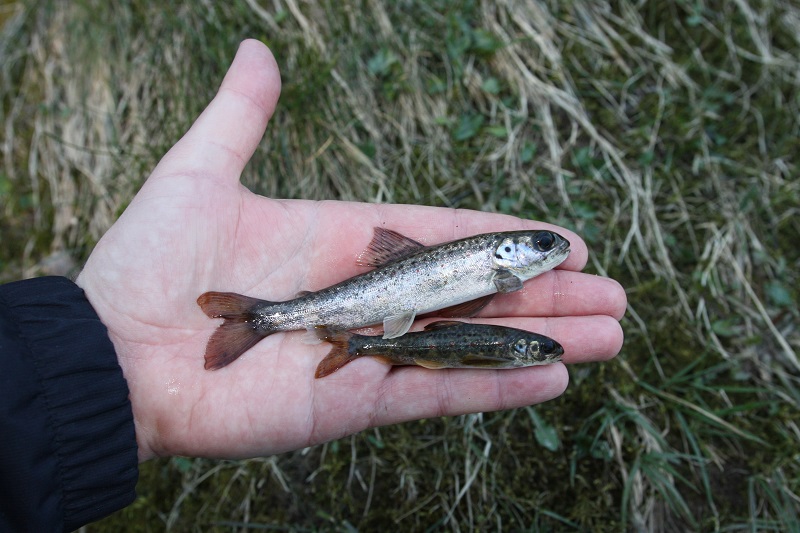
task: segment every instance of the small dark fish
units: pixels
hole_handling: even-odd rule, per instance
[[[380,336],[365,336],[343,331],[332,330],[325,326],[317,326],[314,331],[319,339],[333,344],[331,351],[318,365],[315,377],[320,378],[331,374],[358,357],[375,356],[392,365],[416,365],[431,369],[450,368],[486,368],[490,369],[515,368],[554,363],[561,360],[563,347],[551,338],[535,333],[508,327],[483,324],[473,324],[457,321],[436,321],[428,324],[423,331],[411,333],[392,339],[384,339]]]
[[[263,338],[279,331],[302,330],[324,324],[339,331],[383,323],[385,339],[399,337],[408,331],[416,316],[438,310],[443,317],[472,316],[487,304],[495,294],[521,290],[523,282],[557,266],[569,256],[570,242],[552,231],[534,230],[488,233],[432,246],[425,246],[396,232],[376,227],[374,237],[358,264],[377,268],[316,292],[304,292],[295,299],[283,302],[261,300],[233,293],[209,292],[203,294],[196,300],[207,316],[225,319],[209,340],[205,355],[205,369],[219,369],[232,362]]]

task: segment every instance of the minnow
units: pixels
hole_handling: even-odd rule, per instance
[[[556,233],[544,230],[529,230],[489,233],[431,246],[427,246],[393,231],[375,227],[372,241],[356,262],[360,265],[376,268],[315,292],[306,292],[294,299],[281,302],[266,301],[233,293],[207,292],[198,297],[197,303],[209,317],[225,319],[208,341],[205,356],[205,369],[215,370],[228,365],[266,336],[282,331],[310,329],[321,324],[338,331],[382,323],[386,340],[406,334],[417,315],[442,310],[438,315],[446,317],[471,316],[487,305],[497,293],[508,293],[520,290],[524,282],[561,264],[569,256],[570,242]]]
[[[325,326],[317,326],[314,331],[319,339],[334,345],[331,350],[318,366],[314,377],[319,378],[327,376],[359,357],[373,356],[391,365],[416,365],[431,369],[452,368],[486,368],[491,369],[516,368],[548,364],[560,361],[564,351],[559,343],[546,336],[514,328],[484,324],[473,324],[457,321],[437,321],[428,324],[423,331],[408,333],[398,338],[384,339],[380,336],[366,336],[343,331],[335,331]]]

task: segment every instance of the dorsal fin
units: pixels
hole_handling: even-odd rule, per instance
[[[378,267],[395,260],[405,257],[425,248],[424,245],[397,232],[375,226],[373,239],[357,260],[357,265],[364,266]]]
[[[437,321],[427,324],[423,329],[427,331],[432,331],[441,329],[445,329],[458,326],[466,324],[465,322],[457,321]]]

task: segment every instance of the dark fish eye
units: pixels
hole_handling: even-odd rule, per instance
[[[554,246],[555,242],[555,238],[553,234],[549,232],[541,232],[537,238],[535,242],[539,251],[548,251]]]
[[[540,348],[543,353],[549,354],[554,352],[556,348],[555,342],[550,339],[546,339],[540,342]]]
[[[511,248],[508,246],[507,245],[504,249],[506,253],[510,253],[511,252]]]

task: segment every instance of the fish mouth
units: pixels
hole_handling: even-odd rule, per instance
[[[571,251],[571,245],[568,240],[561,237],[560,241],[552,248],[545,260],[547,263],[556,266],[562,263],[569,255]]]

